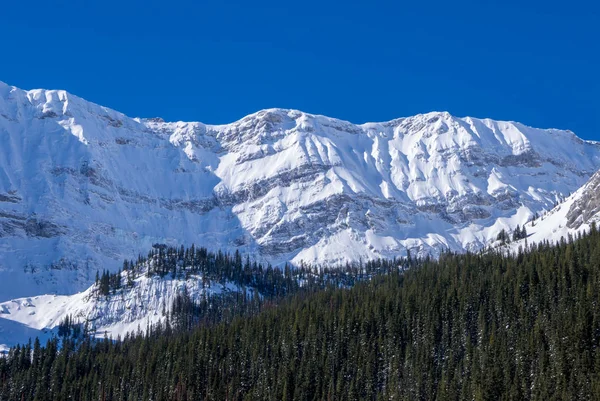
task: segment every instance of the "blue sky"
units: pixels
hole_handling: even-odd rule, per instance
[[[456,115],[515,120],[534,126],[571,129],[583,138],[600,140],[600,7],[594,1],[461,1],[313,1],[137,1],[30,1],[6,1],[0,14],[0,80],[24,88],[60,88],[133,116],[160,116],[168,120],[197,120],[209,123],[226,123],[263,108],[284,107],[341,118],[354,122],[379,121],[435,110],[446,110]]]

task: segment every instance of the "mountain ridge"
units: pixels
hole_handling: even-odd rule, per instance
[[[315,118],[324,118],[338,121],[361,127],[372,125],[391,125],[410,118],[436,116],[445,116],[457,119],[464,120],[468,119],[520,125],[526,128],[538,129],[546,131],[559,131],[571,134],[583,141],[592,144],[600,144],[600,141],[584,139],[579,136],[569,129],[563,129],[555,127],[549,127],[541,128],[530,125],[514,120],[504,120],[485,117],[476,117],[471,115],[461,116],[456,115],[444,110],[435,110],[394,118],[390,120],[357,122],[335,117],[331,117],[323,114],[307,112],[293,108],[269,107],[261,109],[227,123],[205,123],[198,120],[189,121],[180,119],[170,120],[166,120],[161,116],[146,117],[138,116],[130,116],[113,108],[104,106],[93,101],[89,101],[66,90],[60,89],[50,89],[38,88],[26,90],[9,84],[4,81],[0,80],[0,89],[16,90],[29,93],[42,92],[55,92],[60,95],[77,99],[85,102],[119,114],[132,120],[142,122],[150,122],[174,124],[180,123],[189,124],[198,124],[215,128],[229,126],[251,117],[270,112],[295,113],[303,114]]]

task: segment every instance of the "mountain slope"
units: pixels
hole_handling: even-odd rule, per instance
[[[600,222],[600,171],[592,176],[588,182],[566,199],[551,210],[546,213],[542,214],[539,218],[527,223],[525,227],[528,234],[527,238],[510,244],[510,248],[515,250],[524,245],[526,241],[530,244],[538,243],[547,240],[551,242],[558,242],[563,238],[567,239],[570,234],[574,236],[584,231],[589,231],[592,224]]]
[[[186,122],[166,123],[159,119],[135,119],[61,91],[22,90],[0,83],[0,239],[0,300],[51,292],[72,293],[88,287],[99,268],[116,269],[122,260],[150,248],[154,243],[200,245],[227,250],[238,249],[275,264],[286,261],[330,264],[352,260],[417,254],[436,254],[445,247],[458,251],[479,249],[494,239],[499,231],[526,222],[535,212],[550,209],[557,199],[578,189],[600,166],[600,145],[582,140],[569,131],[533,129],[518,123],[455,117],[445,113],[431,113],[380,123],[356,124],[294,110],[266,109],[231,124],[217,126]]]

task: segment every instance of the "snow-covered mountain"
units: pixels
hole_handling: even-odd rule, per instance
[[[44,293],[70,294],[90,286],[98,269],[117,269],[123,260],[148,251],[154,243],[203,245],[212,249],[237,250],[276,264],[286,261],[330,264],[351,260],[405,255],[409,248],[413,254],[438,253],[441,249],[476,250],[493,241],[499,231],[525,222],[536,212],[550,209],[557,199],[579,189],[600,166],[600,144],[582,140],[569,131],[533,129],[518,123],[471,118],[458,118],[446,113],[429,113],[382,123],[357,124],[293,110],[266,109],[230,124],[216,126],[193,122],[168,123],[158,119],[135,119],[61,91],[36,90],[26,91],[0,83],[0,301]]]

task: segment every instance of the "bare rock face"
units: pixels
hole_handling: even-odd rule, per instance
[[[574,229],[578,229],[583,224],[589,223],[592,218],[600,213],[600,172],[596,172],[590,180],[580,191],[578,198],[572,204],[567,214],[567,227]]]
[[[192,122],[165,122],[161,119],[134,119],[61,91],[25,91],[0,83],[0,294],[6,298],[56,291],[66,293],[87,288],[99,268],[117,269],[125,259],[147,251],[154,244],[195,244],[227,250],[239,249],[259,259],[277,264],[282,262],[330,264],[381,257],[436,254],[445,249],[460,251],[480,249],[495,238],[500,229],[525,223],[534,213],[551,208],[556,200],[580,188],[600,166],[600,145],[582,140],[569,131],[533,129],[518,123],[455,117],[447,113],[431,113],[380,123],[357,124],[293,110],[269,109],[247,116],[237,122],[218,126]]]

